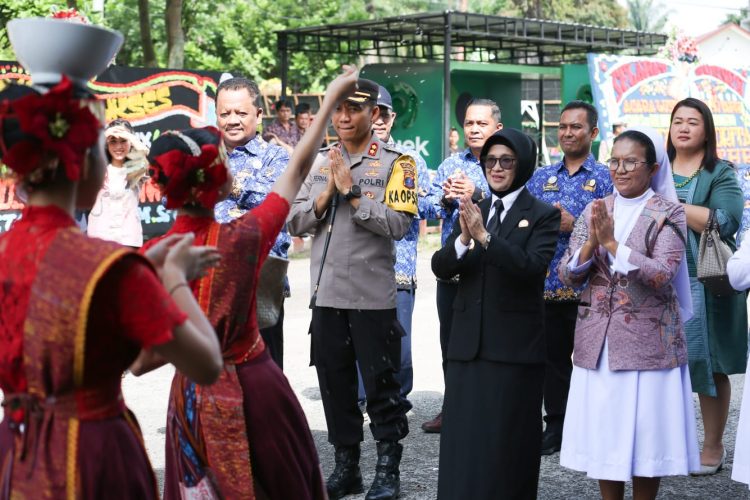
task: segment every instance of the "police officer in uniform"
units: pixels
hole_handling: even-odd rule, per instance
[[[402,451],[400,440],[408,434],[407,406],[400,395],[400,385],[395,375],[399,368],[402,330],[397,320],[394,242],[406,234],[417,211],[417,172],[415,160],[383,142],[372,134],[371,128],[379,113],[377,105],[378,84],[360,78],[357,91],[337,107],[332,120],[341,142],[321,151],[292,207],[288,220],[288,230],[293,235],[314,233],[311,258],[312,310],[312,362],[316,367],[328,429],[328,438],[335,448],[335,468],[326,485],[331,499],[363,491],[359,462],[363,417],[357,405],[357,361],[361,370],[366,396],[371,431],[377,442],[378,459],[375,478],[365,499],[374,500],[397,498],[400,487],[399,467]]]

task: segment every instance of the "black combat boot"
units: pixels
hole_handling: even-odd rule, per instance
[[[389,441],[379,441],[377,445],[378,459],[376,467],[376,475],[371,487],[364,500],[389,500],[396,499],[400,493],[400,476],[399,467],[402,455],[403,446],[397,442]]]
[[[335,467],[326,484],[328,495],[330,500],[336,500],[348,495],[362,493],[364,490],[359,464],[360,454],[360,446],[359,444],[352,446],[335,446]]]

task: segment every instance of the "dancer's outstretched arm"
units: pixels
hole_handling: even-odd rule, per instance
[[[355,90],[359,72],[355,66],[344,66],[343,73],[330,83],[326,91],[321,107],[311,125],[302,137],[293,152],[286,169],[273,186],[272,190],[287,200],[291,206],[294,201],[298,192],[309,172],[324,138],[328,123],[337,105]]]

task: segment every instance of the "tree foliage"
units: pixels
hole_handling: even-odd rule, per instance
[[[32,1],[26,0],[2,0],[0,3],[0,59],[7,60],[13,60],[14,56],[10,46],[7,34],[6,27],[7,22],[13,19],[21,17],[32,17],[45,16],[49,15],[53,6],[60,3],[50,0],[36,0]]]
[[[668,19],[669,12],[665,11],[664,7],[659,1],[649,0],[627,0],[628,10],[628,17],[632,28],[639,31],[656,32],[663,32]]]
[[[625,10],[615,0],[513,0],[511,2],[513,9],[510,13],[523,17],[572,22],[591,25],[609,27],[627,27],[627,15]]]
[[[749,9],[744,8],[734,12],[727,14],[722,24],[731,23],[741,25],[742,21],[749,17]]]
[[[118,64],[137,66],[183,66],[187,68],[228,72],[262,81],[280,76],[280,58],[277,49],[276,31],[295,28],[450,9],[495,15],[536,17],[539,12],[542,18],[613,27],[627,26],[626,11],[613,0],[211,0],[176,1],[172,0],[106,0],[103,14],[91,16],[91,0],[78,0],[78,8],[96,22],[120,31],[125,35],[125,43],[117,58]],[[289,88],[297,92],[322,90],[342,64],[356,62],[341,56],[311,53],[289,54]],[[13,58],[4,29],[7,20],[17,17],[49,15],[51,5],[66,6],[67,0],[0,0],[0,57]],[[180,40],[178,31],[170,47],[166,18],[167,6],[182,3],[180,22],[184,40]],[[140,28],[145,25],[150,28],[150,36]]]

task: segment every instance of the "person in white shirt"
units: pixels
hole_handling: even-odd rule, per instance
[[[143,245],[143,233],[138,205],[140,188],[147,178],[148,163],[146,157],[148,150],[137,138],[130,123],[122,119],[117,119],[109,123],[105,131],[106,143],[106,154],[109,161],[105,179],[96,201],[89,215],[87,232],[89,236],[116,242],[128,246],[137,248]]]
[[[750,360],[746,373],[742,403],[736,437],[736,443],[734,453],[734,461],[732,469],[732,479],[750,485],[750,377],[746,374],[750,372]],[[727,266],[727,273],[732,287],[739,291],[747,290],[750,286],[750,241],[744,241],[735,254],[729,260]]]

